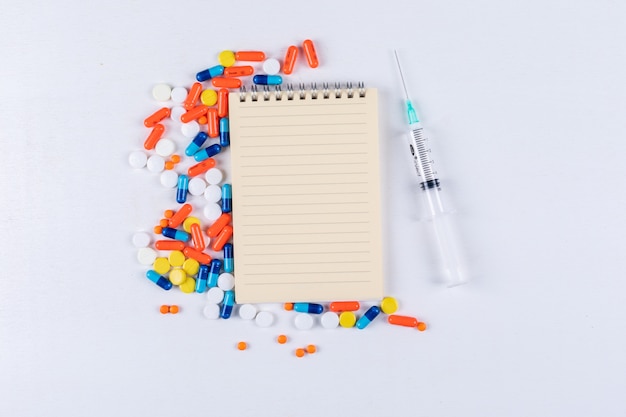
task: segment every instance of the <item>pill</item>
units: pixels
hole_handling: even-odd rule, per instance
[[[174,214],[174,211],[170,209],[164,211],[164,217],[168,219],[172,218]]]
[[[155,245],[156,249],[161,250],[177,250],[181,251],[183,250],[185,246],[184,242],[175,240],[156,240]]]
[[[150,236],[148,233],[144,232],[137,232],[133,234],[132,241],[133,245],[138,248],[146,247],[150,244],[151,240]]]
[[[208,288],[216,287],[218,283],[218,280],[222,265],[222,261],[218,259],[214,259],[210,261],[209,269],[208,282]]]
[[[219,128],[220,146],[225,147],[230,145],[229,119],[225,117],[219,120]]]
[[[165,161],[165,166],[164,164],[165,170],[173,170],[175,165],[173,162],[168,160],[169,161]]]
[[[305,349],[303,348],[297,348],[295,351],[295,355],[298,357],[303,357],[305,354]]]
[[[190,237],[188,233],[181,230],[178,230],[171,227],[164,227],[166,228],[162,228],[162,235],[171,239],[185,242],[189,241]]]
[[[284,344],[286,343],[288,339],[286,335],[282,334],[277,337],[277,342],[280,344]]]
[[[398,304],[396,299],[392,297],[384,297],[382,301],[381,300],[380,308],[384,314],[392,314],[396,312],[398,308]]]
[[[217,285],[220,288],[225,291],[232,290],[234,287],[235,283],[235,279],[233,275],[225,272],[225,273],[220,274],[218,278]]]
[[[254,76],[253,79],[254,84],[261,85],[278,85],[282,84],[282,77],[278,75],[266,75],[260,74]]]
[[[319,62],[313,42],[309,38],[303,42],[303,48],[304,52],[308,65],[312,68],[316,68],[319,66]]]
[[[208,110],[208,107],[202,104],[201,104],[190,109],[180,117],[181,122],[186,123],[197,119],[202,116],[206,114]]]
[[[234,292],[232,291],[225,291],[224,295],[224,299],[222,305],[220,313],[220,317],[224,319],[228,319],[231,316],[233,308],[235,301]]]
[[[164,102],[169,100],[171,96],[171,88],[169,85],[165,84],[158,84],[154,86],[152,90],[152,94],[155,100]]]
[[[182,268],[187,274],[188,275],[192,276],[198,274],[200,263],[194,259],[190,258],[185,260],[182,266]]]
[[[214,87],[223,88],[240,88],[242,83],[240,79],[236,78],[230,78],[218,77],[212,79],[211,82]]]
[[[209,137],[214,138],[219,137],[219,127],[218,110],[212,107],[207,113],[207,132]]]
[[[170,307],[169,305],[169,313],[173,314],[177,314],[179,311],[179,306],[175,305],[171,305]]]
[[[205,89],[201,94],[200,99],[203,104],[207,106],[212,106],[216,104],[218,99],[218,96],[216,91],[211,89]]]
[[[234,254],[233,245],[230,243],[226,243],[223,248],[223,269],[225,272],[232,273],[234,269],[234,260],[233,256]]]
[[[341,301],[337,302],[331,302],[329,306],[330,311],[336,312],[349,311],[358,311],[360,308],[360,303],[357,301]]]
[[[418,322],[417,318],[408,316],[396,315],[389,315],[388,317],[388,321],[390,324],[408,327],[413,327],[417,328],[418,324]]]
[[[220,205],[216,203],[208,203],[203,210],[204,215],[207,220],[212,221],[216,220],[222,213]]]
[[[218,61],[221,65],[225,67],[229,67],[234,65],[236,59],[235,54],[233,51],[225,50],[221,52],[220,52],[218,56]]]
[[[372,306],[366,311],[362,317],[360,317],[356,323],[356,327],[359,329],[363,329],[369,325],[379,314],[381,309],[377,306]]]
[[[248,346],[246,342],[240,341],[242,342],[238,342],[237,347],[237,349],[241,351],[246,350]]]
[[[204,132],[198,132],[197,134],[185,149],[185,154],[188,156],[192,156],[200,150],[200,149],[208,139],[208,135]]]
[[[209,274],[209,266],[205,264],[201,264],[199,267],[198,274],[196,282],[196,292],[202,292],[206,291]]]
[[[215,203],[219,202],[221,200],[221,196],[222,190],[220,186],[216,185],[209,185],[205,190],[204,195],[205,199],[210,202]],[[221,212],[221,206],[220,208],[220,214]]]
[[[294,311],[302,313],[321,314],[323,311],[323,307],[321,304],[309,303],[294,303],[293,308]]]
[[[161,156],[166,157],[170,156],[174,153],[176,149],[176,145],[174,141],[170,139],[165,138],[163,139],[162,139],[156,144],[155,149],[156,153]]]
[[[149,116],[144,120],[144,126],[149,128],[154,127],[157,123],[170,116],[170,109],[167,107],[162,107]]]
[[[208,120],[205,114],[204,116],[200,117],[197,121],[200,125],[206,125],[208,121]]]
[[[425,331],[427,327],[426,323],[422,322],[418,322],[417,327],[418,330],[421,331]]]
[[[161,275],[164,275],[170,271],[171,267],[171,266],[167,258],[163,257],[157,257],[153,263],[152,268],[152,269]]]
[[[277,60],[273,58],[268,58],[270,59],[265,60],[263,64],[263,70],[266,74],[271,75],[275,75],[279,73],[280,71],[280,62]]]
[[[230,213],[232,210],[232,188],[231,184],[226,184],[222,185],[222,201],[221,206],[222,212],[226,213]]]
[[[185,259],[183,252],[177,250],[173,250],[169,255],[168,260],[171,265],[175,267],[180,267],[184,263]]]
[[[227,89],[223,88],[219,90],[218,94],[217,111],[217,115],[221,118],[225,117],[228,113],[228,95],[229,93]]]
[[[203,235],[200,226],[197,224],[192,224],[191,227],[191,231],[192,241],[195,249],[202,250],[206,247]]]
[[[256,314],[255,318],[255,322],[257,326],[262,327],[269,327],[273,324],[274,320],[274,316],[271,312],[265,311],[261,311]]]
[[[180,156],[181,155],[174,154],[170,156],[172,157],[171,158],[172,162],[177,163],[179,163],[181,159]]]
[[[194,159],[199,162],[203,161],[217,154],[221,151],[221,146],[217,144],[212,145],[202,149],[199,151],[194,155]]]
[[[159,310],[161,314],[165,314],[169,313],[169,306],[167,305],[161,305]]]
[[[208,158],[192,166],[188,169],[188,175],[189,177],[193,177],[211,169],[216,164],[215,160],[211,158]]]
[[[129,163],[131,167],[137,169],[142,168],[146,166],[147,159],[147,155],[143,152],[139,151],[133,151],[129,156]]]
[[[306,348],[307,353],[312,354],[316,353],[317,349],[318,348],[314,345],[312,344],[308,344]]]
[[[181,106],[175,106],[171,108],[171,110],[170,119],[176,122],[180,122],[180,117],[187,111]]]
[[[294,323],[295,327],[299,330],[308,330],[312,328],[314,323],[314,320],[312,316],[308,314],[304,313],[298,313],[294,319]]]
[[[204,180],[201,178],[196,177],[191,179],[190,180],[188,186],[188,190],[190,194],[196,196],[203,195],[204,192],[206,188],[206,184]]]
[[[144,143],[144,147],[146,150],[150,150],[154,149],[157,143],[163,134],[165,130],[165,126],[159,123],[154,126],[152,130],[146,139]]]
[[[235,53],[235,59],[238,61],[263,61],[265,58],[265,53],[261,51],[240,51]]]
[[[206,232],[208,237],[213,238],[217,236],[221,232],[223,228],[231,222],[232,216],[228,213],[223,213],[211,226],[207,228]]]
[[[339,325],[342,327],[346,328],[350,328],[354,326],[356,322],[356,316],[353,312],[347,311],[346,312],[342,312],[339,317]]]
[[[194,293],[195,289],[195,281],[196,280],[191,277],[187,277],[187,278],[179,287],[182,292],[185,293],[189,294]]]
[[[292,45],[287,50],[284,62],[283,69],[283,73],[288,75],[292,73],[296,60],[298,53],[298,49],[296,46]]]
[[[218,319],[220,315],[220,309],[219,305],[215,304],[208,304],[208,305],[204,307],[203,312],[204,317],[208,319]]]
[[[189,177],[186,175],[180,175],[178,178],[177,190],[176,197],[176,201],[181,204],[185,203],[187,199]]]
[[[165,160],[161,156],[157,155],[152,155],[148,158],[147,163],[147,169],[151,172],[159,173],[163,171],[164,169],[165,164]]]
[[[214,251],[220,251],[223,247],[233,235],[233,229],[231,225],[226,225],[222,230],[214,239],[210,248]]]
[[[255,69],[251,66],[233,66],[225,69],[223,75],[226,77],[235,77],[248,76],[253,74],[254,70]]]
[[[186,232],[191,233],[191,227],[194,223],[199,225],[201,224],[200,220],[196,217],[192,216],[188,216],[183,222],[183,228]]]
[[[182,87],[176,87],[172,89],[171,94],[171,99],[174,103],[178,104],[182,104],[185,100],[187,96],[188,92],[186,88]]]
[[[157,256],[157,252],[151,248],[145,247],[144,248],[140,248],[137,253],[137,258],[141,265],[152,265],[155,260],[156,260]]]
[[[162,227],[157,225],[158,226],[155,226],[153,230],[155,234],[161,234],[162,232]]]
[[[181,285],[185,283],[188,277],[187,273],[182,269],[178,268],[176,268],[171,271],[169,275],[169,279],[172,283],[172,284],[180,286]]]
[[[177,211],[170,217],[169,222],[169,227],[174,228],[178,227],[191,213],[193,209],[192,205],[187,203],[180,207],[178,211]]]
[[[188,111],[196,106],[196,104],[199,98],[203,88],[201,83],[197,82],[192,85],[186,98],[182,106]]]
[[[329,311],[330,312],[323,313],[320,318],[320,322],[323,328],[328,329],[333,329],[337,327],[339,323],[339,317],[335,312]]]
[[[209,288],[209,289],[207,293],[207,298],[208,302],[216,304],[218,304],[222,302],[224,297],[224,292],[221,288],[217,287]]]
[[[220,65],[215,65],[217,66],[214,66],[199,72],[196,75],[196,80],[200,82],[202,82],[221,75],[224,73],[224,66]]]
[[[205,178],[208,184],[215,185],[213,184],[218,184],[222,181],[223,177],[223,175],[222,171],[217,168],[212,168],[207,171],[206,170]]]
[[[197,121],[190,121],[192,122],[182,124],[181,127],[181,131],[184,136],[188,138],[193,138],[200,130],[200,126]]]
[[[155,271],[149,269],[146,273],[146,277],[160,287],[165,290],[170,290],[172,286],[172,283],[164,277],[159,274]]]
[[[173,188],[177,186],[178,180],[178,174],[176,174],[176,172],[170,170],[166,170],[161,173],[160,177],[160,181],[163,186],[167,188]]]
[[[168,219],[161,219],[159,223],[160,226],[163,227],[167,227],[168,225]]]
[[[208,264],[211,260],[211,259],[210,255],[196,249],[195,249],[188,246],[183,249],[183,253],[188,257],[194,259],[200,263],[201,264]]]
[[[284,306],[284,310],[288,311],[292,311],[293,309],[294,303],[284,303],[283,308]]]
[[[246,320],[250,320],[254,319],[257,314],[257,310],[255,306],[251,304],[244,304],[239,306],[239,308],[238,313],[240,318]]]

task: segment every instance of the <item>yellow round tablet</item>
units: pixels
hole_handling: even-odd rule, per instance
[[[169,270],[170,270],[171,266],[167,258],[163,257],[157,257],[153,264],[153,270],[159,274],[162,275],[166,274]]]
[[[180,251],[175,250],[170,253],[169,258],[169,262],[171,266],[179,267],[183,265],[185,258],[184,254]]]
[[[222,66],[227,67],[233,66],[235,63],[235,55],[233,51],[230,51],[226,50],[219,53],[218,57],[218,61]]]
[[[188,277],[184,283],[179,287],[183,293],[193,293],[195,290],[195,279]]]
[[[181,285],[185,283],[187,279],[187,274],[184,270],[177,268],[175,268],[170,272],[169,277],[170,282],[175,285]]]
[[[212,106],[216,104],[218,99],[218,96],[215,90],[207,89],[201,93],[200,99],[202,103],[203,104],[207,106]]]
[[[201,225],[201,224],[200,220],[196,217],[190,216],[185,219],[183,223],[183,228],[187,233],[191,233],[191,225],[195,223]]]
[[[398,309],[398,304],[396,299],[392,297],[385,297],[381,302],[380,307],[383,313],[387,314],[391,314],[395,313]]]
[[[199,270],[199,262],[194,259],[190,258],[189,258],[183,263],[182,268],[187,274],[191,276],[197,274]]]
[[[354,327],[354,326],[356,322],[356,316],[353,312],[349,311],[344,311],[346,312],[342,312],[339,318],[339,324],[341,327],[348,328]]]

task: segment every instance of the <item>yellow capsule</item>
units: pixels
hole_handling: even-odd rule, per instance
[[[157,257],[153,264],[153,270],[157,272],[158,274],[163,275],[167,273],[171,268],[171,266],[167,258],[163,257]]]
[[[170,282],[175,285],[183,285],[187,280],[187,274],[184,270],[177,268],[175,268],[170,272],[169,277]]]
[[[182,266],[185,260],[185,258],[184,254],[180,251],[175,250],[170,253],[169,258],[169,262],[171,266],[178,267]]]
[[[203,104],[207,106],[212,106],[216,104],[218,99],[217,91],[209,89],[205,89],[201,94],[200,99],[202,103]]]
[[[190,258],[189,258],[183,263],[182,268],[188,275],[192,276],[197,274],[199,270],[199,262],[194,259]]]
[[[194,293],[195,291],[195,279],[190,277],[188,277],[184,283],[179,287],[183,293]]]
[[[380,307],[383,313],[387,314],[391,314],[395,313],[398,309],[398,304],[396,299],[392,297],[385,297],[381,302]]]
[[[221,65],[225,67],[229,67],[234,65],[236,60],[234,52],[226,50],[221,52],[218,56],[218,61]]]
[[[340,326],[345,328],[349,328],[354,327],[354,326],[356,322],[356,316],[353,312],[349,311],[345,311],[340,314],[339,321]]]
[[[187,233],[191,233],[191,225],[195,223],[201,225],[201,224],[200,220],[196,217],[190,216],[191,217],[187,217],[183,223],[183,228]]]

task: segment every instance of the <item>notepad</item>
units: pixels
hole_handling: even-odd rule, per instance
[[[369,88],[360,90],[336,89],[323,92],[301,91],[229,93],[229,112],[231,144],[235,279],[237,303],[283,302],[381,299],[383,294],[379,150],[377,90]]]

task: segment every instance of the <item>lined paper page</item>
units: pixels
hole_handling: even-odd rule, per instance
[[[229,112],[231,137],[235,278],[237,303],[302,301],[358,300],[381,298],[383,290],[381,230],[377,93],[376,89],[367,89],[364,97],[335,97],[311,99],[310,94],[303,100],[295,93],[293,100],[287,100],[285,93],[281,101],[272,94],[267,102],[260,93],[258,101],[240,101],[239,93],[230,93]]]

